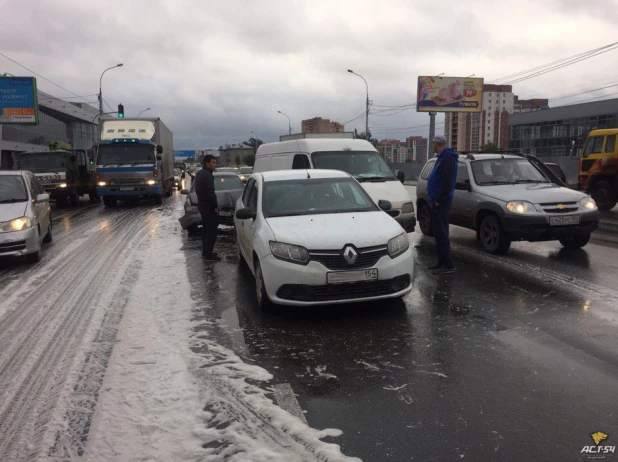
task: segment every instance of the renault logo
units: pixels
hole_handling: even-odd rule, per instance
[[[356,261],[358,255],[354,248],[350,246],[348,246],[344,248],[343,254],[344,258],[349,265],[353,265]]]

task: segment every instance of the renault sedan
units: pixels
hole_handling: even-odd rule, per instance
[[[258,173],[251,176],[243,193],[236,206],[235,222],[241,262],[245,262],[255,276],[256,296],[259,307],[266,308],[272,303],[299,306],[325,304],[336,304],[402,297],[411,291],[414,266],[413,255],[407,234],[401,226],[386,213],[390,208],[390,203],[384,199],[377,206],[355,179],[345,172],[330,170],[290,170]]]

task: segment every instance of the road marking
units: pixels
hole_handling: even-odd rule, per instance
[[[289,383],[281,383],[273,386],[275,398],[280,407],[301,420],[307,425],[307,421],[303,412],[298,402],[291,386]]]

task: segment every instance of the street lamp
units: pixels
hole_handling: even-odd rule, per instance
[[[289,126],[289,135],[293,134],[291,132],[291,122],[289,116],[281,111],[278,111],[278,113],[284,115],[288,118]]]
[[[355,73],[353,70],[349,69],[348,68],[348,72],[362,78],[366,85],[366,129],[365,131],[366,139],[369,139],[368,118],[369,112],[369,104],[368,89],[368,85],[366,79],[359,74]]]
[[[145,109],[139,112],[138,117],[140,117],[140,115],[144,112],[148,111],[152,108],[148,108],[146,109]]]
[[[103,116],[103,108],[102,87],[102,80],[103,76],[106,72],[110,70],[118,67],[122,67],[123,65],[124,64],[120,63],[107,69],[102,72],[100,79],[100,86],[98,98],[99,100],[99,116]]]

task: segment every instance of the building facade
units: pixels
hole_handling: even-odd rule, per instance
[[[335,133],[344,132],[344,125],[337,122],[332,122],[328,119],[323,119],[320,117],[315,117],[315,118],[303,120],[301,124],[302,133]]]
[[[594,128],[618,128],[618,99],[608,99],[608,100],[584,103],[524,113],[512,114],[509,118],[509,148],[514,149],[540,157],[553,156],[566,156],[579,157],[583,148],[588,132]]]
[[[446,113],[444,134],[447,140],[447,144],[457,151],[477,151],[490,142],[495,144],[500,149],[506,149],[508,142],[508,116],[513,113],[515,96],[512,91],[512,85],[492,85],[488,84],[483,86],[483,94],[482,111],[478,113]]]
[[[515,95],[515,99],[513,113],[519,113],[528,112],[547,109],[549,108],[549,99],[531,99],[525,100],[519,99],[517,95]]]
[[[425,162],[427,159],[427,153],[428,139],[416,136],[412,136],[403,141],[393,139],[380,141],[377,147],[379,153],[384,158],[387,163]]]

